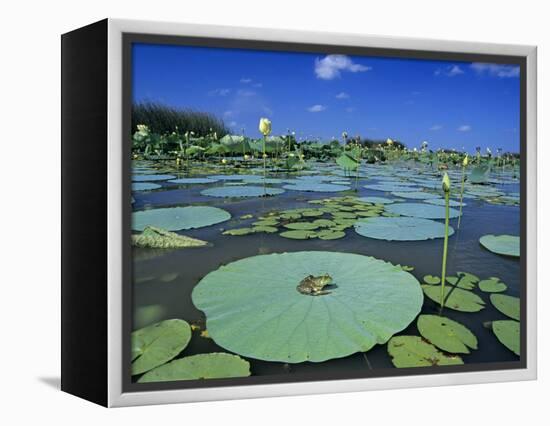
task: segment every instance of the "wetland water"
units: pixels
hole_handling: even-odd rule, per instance
[[[177,318],[204,328],[205,316],[192,302],[191,293],[202,278],[219,267],[238,260],[263,254],[304,251],[322,251],[352,253],[369,256],[392,263],[415,267],[410,273],[422,284],[424,275],[440,275],[443,238],[420,241],[388,241],[364,237],[355,232],[353,227],[346,229],[344,238],[332,240],[311,239],[299,240],[284,238],[277,233],[255,233],[239,236],[223,235],[222,231],[248,226],[270,212],[316,207],[307,201],[337,197],[386,197],[401,203],[423,203],[423,200],[414,200],[397,197],[388,192],[368,189],[364,185],[401,182],[417,185],[420,181],[411,179],[417,172],[404,166],[394,171],[391,167],[367,166],[362,169],[370,176],[358,179],[358,191],[326,192],[288,190],[274,197],[222,198],[201,195],[201,191],[210,188],[231,185],[229,180],[220,180],[214,183],[182,185],[160,180],[155,182],[160,188],[149,191],[133,191],[133,211],[169,207],[197,205],[220,207],[231,214],[231,220],[201,228],[181,231],[177,233],[209,242],[209,246],[183,249],[162,249],[134,248],[133,289],[133,326],[134,330],[162,320]],[[520,235],[519,206],[488,203],[486,198],[470,195],[465,201],[460,230],[456,229],[457,219],[450,219],[455,232],[449,239],[447,275],[451,276],[460,271],[470,272],[480,278],[497,277],[508,286],[506,294],[520,297],[520,258],[500,256],[485,249],[479,243],[479,237],[488,234]],[[257,360],[243,356],[250,364],[251,375],[309,374],[318,372],[321,379],[325,372],[344,372],[368,369],[394,368],[385,344],[375,346],[365,354],[360,353],[319,363],[305,362],[290,364]],[[478,340],[478,349],[461,356],[465,364],[476,363],[516,361],[520,358],[500,343],[491,329],[484,326],[485,322],[508,318],[496,309],[489,300],[489,293],[481,292],[477,287],[472,290],[486,302],[485,309],[474,313],[445,309],[444,315],[463,324],[475,334]],[[197,354],[229,351],[220,347],[210,337],[202,337],[197,329],[184,352],[185,356]],[[494,190],[517,197],[519,183],[506,176],[495,176],[497,182],[488,186]],[[179,177],[183,175],[165,167],[161,170],[153,162],[141,162],[134,168],[134,175],[146,173],[167,173]],[[438,314],[438,305],[425,296],[421,314]],[[315,173],[323,176],[339,170],[320,164]],[[414,320],[400,335],[419,335]],[[268,177],[293,180],[298,175],[281,173],[270,173]],[[439,182],[441,178],[433,171],[424,172],[427,181]],[[440,194],[436,184],[433,189],[418,187],[418,191]],[[355,186],[355,177],[350,177],[350,186]],[[332,181],[347,179],[333,175]],[[283,183],[267,187],[282,188]],[[253,215],[253,218],[240,219],[244,215]],[[223,170],[218,170],[211,174],[223,174]],[[501,177],[506,184],[497,183]],[[459,174],[455,173],[450,175],[456,179]]]

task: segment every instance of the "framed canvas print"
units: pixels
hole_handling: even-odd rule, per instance
[[[114,406],[534,379],[536,375],[536,55],[535,47],[117,20],[107,19],[62,36],[62,389],[105,406]]]

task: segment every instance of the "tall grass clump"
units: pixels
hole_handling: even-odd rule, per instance
[[[176,131],[181,133],[190,132],[194,132],[197,137],[205,136],[215,131],[220,138],[229,133],[229,129],[221,119],[212,114],[193,110],[168,106],[160,103],[150,102],[141,102],[133,105],[132,110],[132,130],[136,129],[138,124],[146,124],[152,133],[163,134],[168,134]]]

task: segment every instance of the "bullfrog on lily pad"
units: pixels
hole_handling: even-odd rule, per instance
[[[332,277],[327,273],[316,277],[312,275],[310,275],[303,279],[296,288],[301,294],[314,296],[323,295],[331,293],[332,292],[322,289],[326,286],[332,284]]]

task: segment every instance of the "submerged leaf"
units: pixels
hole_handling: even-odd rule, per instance
[[[477,349],[477,337],[467,328],[461,324],[448,318],[436,315],[420,315],[417,322],[417,327],[421,335],[427,340],[439,348],[447,352],[454,353],[461,353],[466,354],[470,353],[469,349]]]
[[[433,345],[425,341],[421,337],[415,336],[394,336],[388,343],[388,352],[392,359],[394,366],[399,368],[435,366],[456,365],[462,365],[464,361],[458,356],[453,356],[447,355],[441,352]]]

